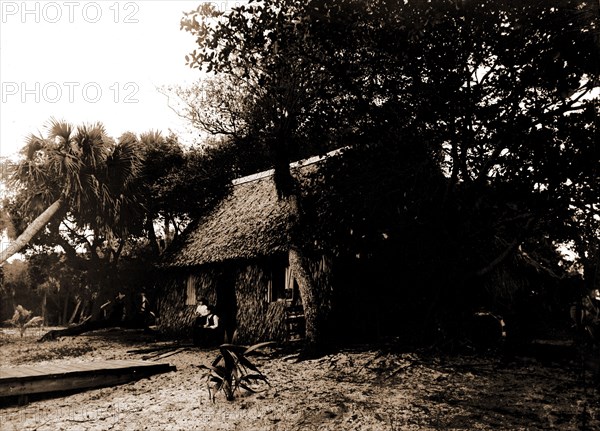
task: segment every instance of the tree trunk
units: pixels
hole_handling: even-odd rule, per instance
[[[80,299],[78,299],[74,310],[68,322],[69,325],[73,324],[74,321],[81,306],[82,302],[82,300]]]
[[[101,329],[116,327],[133,326],[129,325],[124,325],[121,323],[108,319],[106,320],[88,320],[78,325],[65,328],[66,329],[51,330],[42,336],[39,341],[42,342],[54,340],[60,337],[67,336],[74,336],[83,334],[83,333]]]
[[[170,225],[168,217],[165,217],[164,224],[164,239],[165,247],[164,246],[165,250],[172,241]]]
[[[303,357],[308,358],[316,356],[320,354],[324,347],[324,342],[322,323],[325,317],[321,315],[323,310],[319,305],[316,287],[307,269],[308,263],[306,258],[300,250],[295,247],[291,247],[289,251],[289,266],[297,282],[304,310],[305,324],[305,343]]]
[[[289,170],[289,164],[286,164],[287,172],[280,172],[280,176],[274,178],[277,185],[277,180],[289,176],[288,181],[284,180],[283,190],[278,190],[280,199],[288,199],[290,206],[290,228],[291,244],[288,254],[289,266],[297,282],[304,312],[305,328],[305,336],[303,350],[299,359],[309,359],[322,355],[325,350],[325,330],[324,325],[327,319],[329,308],[321,303],[322,297],[309,269],[309,262],[302,248],[303,241],[304,219],[299,188]],[[275,173],[279,172],[276,166]]]
[[[296,107],[291,98],[286,102],[285,110],[289,113],[280,118],[280,122],[273,132],[272,138],[268,144],[273,159],[274,171],[273,178],[279,200],[287,199],[290,205],[290,216],[289,221],[290,235],[289,266],[297,281],[304,311],[305,323],[305,337],[303,349],[299,359],[307,359],[319,356],[323,353],[325,348],[324,325],[328,316],[328,307],[321,304],[321,295],[309,269],[308,262],[303,249],[305,228],[300,187],[290,169],[290,149],[289,145],[292,135],[292,131],[297,125]],[[292,84],[290,96],[297,88]]]
[[[91,317],[91,309],[93,305],[90,300],[86,299],[82,301],[81,310],[81,311],[77,320],[79,324],[83,323]]]
[[[42,311],[43,325],[46,326],[48,325],[47,316],[47,287],[44,287],[44,290],[42,302]]]
[[[148,237],[151,247],[154,256],[160,256],[160,249],[154,226],[154,218],[152,214],[148,214],[147,223]]]
[[[63,205],[63,199],[59,198],[32,222],[18,238],[11,242],[9,246],[0,253],[0,265],[4,263],[9,258],[21,250],[26,245],[30,242],[33,237],[43,229],[46,224],[50,221]]]
[[[67,320],[69,304],[69,294],[67,293],[64,297],[63,309],[61,321],[62,321],[61,325],[65,325],[67,324]]]

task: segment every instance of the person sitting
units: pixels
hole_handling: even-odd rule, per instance
[[[223,332],[221,323],[219,318],[215,311],[213,306],[209,305],[207,307],[208,313],[206,317],[206,322],[204,326],[205,331],[205,337],[206,345],[211,346],[218,345],[223,342]]]
[[[201,298],[196,309],[196,316],[193,327],[193,345],[198,346],[203,345],[205,340],[205,331],[204,331],[207,320],[208,313],[208,305],[207,301],[203,298]]]
[[[196,314],[197,316],[195,322],[196,325],[203,327],[206,322],[206,317],[208,314],[208,303],[206,299],[204,298],[200,298],[198,302],[198,305],[196,309]]]

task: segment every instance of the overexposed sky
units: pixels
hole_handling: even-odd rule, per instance
[[[159,86],[190,83],[200,78],[200,72],[186,66],[184,57],[195,48],[194,36],[179,29],[182,12],[195,9],[203,2],[199,0],[153,0],[131,1],[102,0],[94,1],[16,1],[0,0],[0,156],[12,156],[23,146],[26,136],[31,133],[45,132],[44,127],[52,116],[76,124],[101,121],[105,125],[110,135],[116,138],[126,131],[141,132],[152,130],[183,132],[187,125],[168,107],[167,98],[155,89]],[[235,6],[237,2],[210,2],[222,10]]]

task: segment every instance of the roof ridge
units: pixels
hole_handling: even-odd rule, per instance
[[[290,169],[298,168],[311,165],[319,162],[325,159],[339,154],[348,147],[342,147],[331,151],[323,155],[319,155],[297,161],[290,163]],[[274,169],[270,169],[268,170],[249,175],[232,180],[232,185],[238,185],[243,184],[272,176],[274,173]]]

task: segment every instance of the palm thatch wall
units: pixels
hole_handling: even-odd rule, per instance
[[[245,343],[264,341],[285,341],[287,335],[285,301],[267,302],[269,278],[268,269],[257,265],[249,265],[238,274],[236,286],[236,298],[239,305],[237,312],[237,325],[236,342]]]
[[[197,305],[193,304],[186,304],[187,300],[187,286],[189,273],[182,272],[171,277],[163,284],[162,291],[157,302],[159,317],[159,326],[162,332],[168,335],[180,337],[187,337],[191,336],[192,326],[196,316],[196,311]],[[216,294],[215,283],[217,279],[215,269],[206,268],[204,271],[195,271],[195,294],[197,299],[204,298],[211,304],[215,304],[216,300]]]
[[[285,341],[288,336],[286,322],[286,301],[268,301],[268,288],[272,270],[266,261],[255,261],[249,264],[240,263],[239,267],[228,265],[230,279],[233,279],[237,308],[232,312],[235,316],[235,342],[248,343],[263,341]],[[186,338],[191,336],[192,326],[196,316],[196,305],[186,304],[188,293],[188,279],[190,275],[194,278],[196,299],[205,298],[211,304],[215,305],[218,314],[232,311],[224,309],[229,306],[223,303],[223,299],[219,294],[221,290],[217,285],[224,278],[220,267],[204,267],[193,268],[169,280],[164,286],[164,291],[159,302],[160,326],[161,332],[177,338]]]

